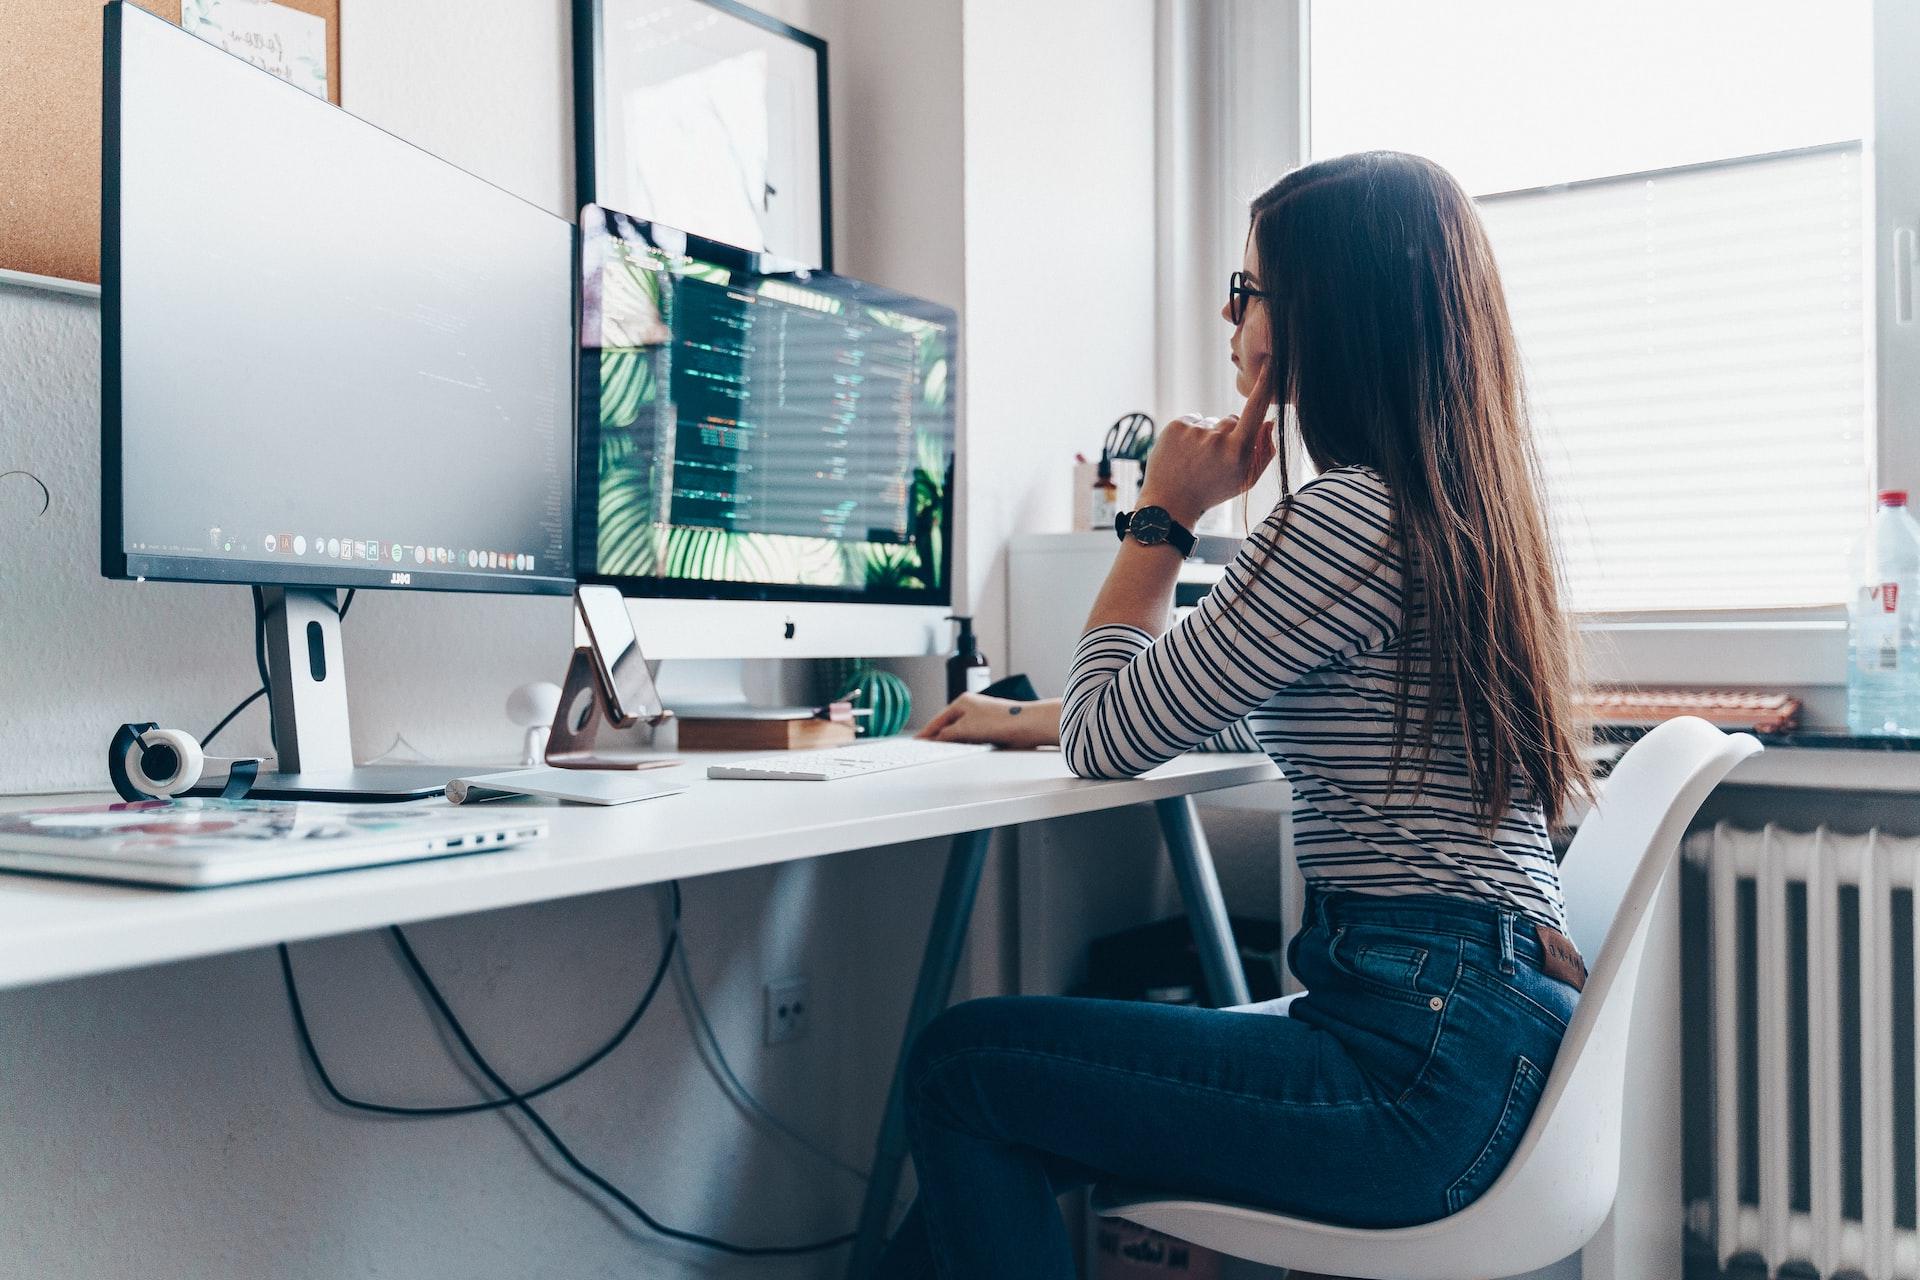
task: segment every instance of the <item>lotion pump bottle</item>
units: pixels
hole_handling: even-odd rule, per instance
[[[947,661],[947,694],[950,701],[965,692],[979,692],[992,683],[991,667],[986,657],[979,651],[972,627],[972,617],[955,615],[949,619],[959,625],[955,652]]]

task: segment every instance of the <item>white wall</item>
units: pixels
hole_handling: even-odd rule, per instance
[[[967,584],[991,658],[1005,662],[1005,541],[1012,533],[1068,528],[1071,464],[1076,451],[1096,456],[1105,429],[1118,415],[1155,406],[1154,127],[1154,20],[1151,0],[1064,0],[1039,6],[1017,0],[967,0],[965,30],[967,291],[970,321],[966,383],[972,443],[968,472]]]

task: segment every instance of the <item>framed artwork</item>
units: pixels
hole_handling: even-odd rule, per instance
[[[806,266],[832,269],[826,41],[731,0],[574,0],[576,156],[578,199]]]

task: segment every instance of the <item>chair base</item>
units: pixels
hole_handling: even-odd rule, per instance
[[[1556,1233],[1523,1240],[1487,1221],[1471,1206],[1450,1217],[1410,1227],[1385,1229],[1353,1228],[1296,1218],[1253,1206],[1168,1196],[1164,1193],[1116,1185],[1095,1186],[1088,1205],[1101,1217],[1116,1217],[1225,1254],[1275,1267],[1371,1280],[1485,1280],[1527,1273],[1550,1265],[1578,1251],[1594,1233],[1579,1224],[1571,1235]]]

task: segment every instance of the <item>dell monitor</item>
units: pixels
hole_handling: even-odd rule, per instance
[[[125,2],[106,7],[102,263],[102,566],[108,578],[259,585],[267,587],[270,687],[279,768],[296,779],[264,777],[255,794],[423,794],[446,782],[445,768],[412,778],[355,769],[350,754],[335,588],[564,593],[573,587],[574,226]]]
[[[957,326],[952,308],[589,205],[581,219],[580,522],[576,538],[582,580],[617,585],[628,598],[642,646],[651,657],[891,656],[945,652],[950,611]]]

